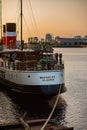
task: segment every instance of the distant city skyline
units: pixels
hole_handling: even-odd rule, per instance
[[[32,37],[37,36],[37,38],[39,33],[40,38],[46,37],[44,36],[46,35],[44,34],[49,33],[55,36],[66,37],[73,37],[79,35],[83,36],[87,35],[87,13],[86,15],[87,9],[87,0],[30,0],[23,0],[23,5],[24,3],[23,10],[23,19],[24,17],[23,24],[24,22],[23,28],[24,32],[23,36],[24,40],[28,41],[28,37]],[[13,0],[3,0],[2,3],[2,12],[3,24],[5,24],[7,22],[17,22],[17,27],[19,23],[17,19],[17,12],[19,8],[19,0],[11,1]],[[20,36],[17,38],[20,39]],[[26,22],[26,27],[25,25]],[[30,7],[29,5],[30,3]],[[28,9],[28,13],[27,11]],[[17,30],[18,32],[18,29]]]

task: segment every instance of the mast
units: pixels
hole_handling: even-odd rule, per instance
[[[21,35],[20,33],[21,37],[21,50],[23,50],[23,36],[22,29],[23,23],[22,19],[23,15],[22,6],[22,0],[21,1],[21,14],[20,12],[21,18]]]
[[[0,0],[0,23],[1,33],[0,31],[1,35],[0,39],[2,39],[2,1]]]

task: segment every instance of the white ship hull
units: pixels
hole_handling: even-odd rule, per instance
[[[0,70],[0,82],[5,85],[6,83],[6,87],[7,86],[12,90],[17,92],[33,94],[46,95],[56,95],[58,93],[60,85],[62,86],[61,91],[62,92],[66,91],[65,90],[64,81],[64,70],[52,70],[36,71],[21,71],[5,69],[6,68],[1,67]]]

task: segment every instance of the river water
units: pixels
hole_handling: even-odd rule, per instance
[[[65,83],[67,88],[67,92],[63,93],[60,97],[56,108],[53,115],[54,121],[56,124],[60,124],[72,127],[74,127],[74,130],[87,130],[87,48],[54,48],[54,52],[62,53],[63,55],[64,62],[65,66]],[[26,97],[22,96],[22,98],[19,98],[19,96],[13,94],[2,90],[0,90],[0,124],[12,122],[17,122],[19,117],[24,115],[23,114],[26,112],[25,117],[23,118],[27,119],[25,120],[30,119],[47,118],[52,109],[56,99],[56,97],[55,97],[50,101],[49,102],[35,101],[35,99],[33,99]]]

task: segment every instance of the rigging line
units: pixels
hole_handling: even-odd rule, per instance
[[[27,33],[28,31],[31,37],[30,29],[28,25],[24,16],[22,17],[24,17],[24,21],[27,27]]]
[[[19,28],[20,16],[16,19],[18,19],[16,23],[17,24],[17,28]]]
[[[0,34],[1,32],[1,37],[0,37],[2,40],[2,1],[0,0],[0,25],[1,31]]]
[[[34,26],[31,15],[30,14],[31,19],[30,17],[31,21],[31,25],[33,29],[33,34],[37,34],[34,32],[36,32]],[[26,4],[28,9],[29,9],[28,2],[26,0],[27,4]],[[29,12],[30,12],[30,11],[29,10]]]
[[[15,19],[14,17],[15,20],[13,21],[17,21],[17,20],[19,13],[19,0],[17,2],[16,14]]]
[[[19,39],[20,36],[18,35],[20,34],[18,30],[20,30],[20,16],[18,17],[17,26],[17,38]]]
[[[19,41],[20,38],[20,30],[19,32],[20,28],[20,10],[19,12],[20,8],[20,1],[18,0],[17,5],[17,10],[16,11],[18,16],[16,18],[17,30],[17,37]]]
[[[6,0],[2,1],[3,10],[1,11],[3,11],[2,14],[2,20],[3,22],[3,17],[4,15],[4,19],[5,23],[7,20],[6,16],[7,18],[7,16],[5,12],[6,9],[7,11],[7,4],[6,6],[7,2],[4,1]]]
[[[33,19],[36,29],[38,36],[39,37],[40,37],[38,31],[37,25],[36,22],[33,11],[31,3],[31,1],[29,0],[29,4],[30,6]]]

